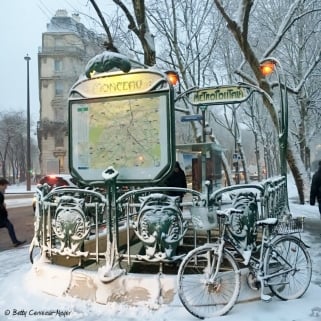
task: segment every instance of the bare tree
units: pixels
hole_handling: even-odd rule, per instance
[[[287,34],[296,21],[307,15],[318,11],[319,9],[310,10],[302,5],[308,1],[297,0],[288,5],[287,9],[280,20],[275,32],[275,37],[270,40],[267,45],[267,38],[264,38],[266,51],[262,53],[255,50],[258,44],[256,39],[256,43],[252,43],[249,34],[251,10],[253,9],[254,2],[250,0],[243,0],[239,2],[237,10],[239,14],[235,19],[234,11],[231,11],[231,1],[226,1],[214,0],[216,6],[224,18],[230,31],[233,35],[242,53],[248,69],[243,68],[238,70],[238,74],[248,81],[253,83],[265,91],[268,95],[273,96],[273,84],[269,83],[265,77],[263,77],[260,71],[260,60],[268,56],[277,50]],[[300,202],[304,204],[304,188],[308,185],[307,177],[302,173],[301,166],[302,160],[296,157],[294,147],[290,138],[290,143],[287,150],[287,160],[295,179],[299,194]],[[304,75],[296,89],[291,90],[290,92],[297,93],[315,67],[320,61],[320,48],[315,51],[313,64],[308,67],[303,74]],[[270,114],[276,128],[279,127],[278,119],[275,106],[265,98],[264,103]],[[268,2],[271,6],[264,9],[274,9],[272,3]],[[264,17],[269,16],[266,10]],[[285,10],[285,6],[281,9]]]
[[[122,10],[126,17],[129,23],[128,28],[131,31],[136,35],[139,40],[143,50],[144,62],[147,65],[152,66],[156,63],[154,42],[154,38],[149,29],[148,23],[146,15],[145,1],[143,0],[132,1],[134,13],[133,15],[123,1],[119,0],[112,0]],[[90,0],[100,20],[107,35],[107,40],[105,44],[106,49],[110,51],[117,52],[119,51],[115,45],[115,41],[110,30],[109,26],[106,21],[102,13],[95,0]]]
[[[178,70],[181,76],[181,91],[196,86],[201,87],[234,82],[233,71],[245,81],[260,88],[270,96],[275,98],[274,102],[263,96],[264,104],[276,129],[279,130],[277,94],[280,90],[278,80],[262,76],[260,69],[260,61],[270,55],[277,57],[282,63],[288,81],[289,101],[292,115],[298,115],[291,122],[289,142],[287,153],[287,160],[296,182],[301,204],[309,183],[303,164],[304,151],[307,145],[306,136],[314,133],[318,125],[310,126],[311,120],[316,113],[319,115],[317,105],[320,99],[316,78],[320,79],[320,73],[316,72],[321,56],[320,42],[318,40],[320,36],[320,2],[315,0],[298,0],[262,1],[242,0],[238,1],[228,0],[203,0],[197,1],[187,0],[172,0],[163,2],[149,0],[147,9],[144,0],[132,1],[132,7],[119,0],[113,1],[124,14],[129,25],[129,29],[139,40],[143,51],[145,64],[155,65],[155,56],[154,40],[148,27],[147,20],[151,22],[159,47],[157,54],[157,63],[160,68]],[[195,108],[183,102],[179,102],[176,107],[180,112],[189,113],[198,112]],[[192,125],[197,142],[201,137],[201,124],[194,121]],[[301,155],[297,156],[296,146],[300,147]]]
[[[18,176],[21,182],[25,180],[27,167],[26,164],[26,136],[27,132],[26,123],[26,118],[23,112],[2,112],[0,115],[0,141],[2,147],[0,151],[1,171],[2,176],[9,178],[9,175],[12,179],[14,183]],[[32,156],[36,156],[35,154]],[[33,157],[34,161],[35,157]]]

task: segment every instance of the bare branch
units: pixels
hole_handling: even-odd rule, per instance
[[[114,45],[113,37],[112,36],[110,30],[102,13],[95,1],[96,0],[90,0],[90,1],[96,12],[100,20],[107,35],[108,41],[105,42],[104,45],[107,50],[115,52],[118,52],[118,50]]]

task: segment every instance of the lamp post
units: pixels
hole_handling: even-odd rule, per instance
[[[262,74],[266,76],[271,74],[275,71],[277,76],[280,93],[280,106],[279,129],[279,141],[280,151],[281,175],[286,177],[287,173],[287,166],[286,157],[288,141],[288,102],[286,84],[286,78],[281,64],[276,58],[272,57],[268,57],[260,62],[260,67]],[[282,75],[282,79],[279,71],[277,67],[279,67]]]
[[[29,61],[32,59],[27,55],[23,58],[26,60],[27,64],[27,163],[26,182],[26,187],[27,191],[31,191],[31,174],[30,176],[31,164],[30,145],[30,96],[29,77]]]
[[[290,213],[289,207],[287,185],[287,161],[286,157],[288,144],[288,99],[287,94],[286,79],[284,71],[280,62],[276,58],[272,57],[268,57],[260,62],[260,67],[262,74],[266,76],[269,75],[275,71],[277,76],[280,93],[280,104],[279,127],[279,138],[280,160],[280,169],[281,175],[285,177],[285,189],[286,197],[285,195],[286,214]],[[279,73],[278,66],[280,70]]]

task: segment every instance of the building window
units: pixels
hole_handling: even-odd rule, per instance
[[[61,38],[55,38],[55,46],[56,50],[61,50],[63,48],[64,44],[63,39]]]
[[[63,84],[62,80],[56,80],[55,83],[55,95],[58,96],[62,96],[63,94]]]
[[[64,147],[64,137],[63,133],[60,133],[56,135],[55,138],[55,147]]]
[[[66,115],[65,114],[65,110],[62,108],[56,108],[54,112],[55,120],[56,122],[60,122],[61,123],[65,122]]]
[[[54,62],[54,71],[57,72],[61,72],[62,70],[62,61],[59,59],[55,59]]]

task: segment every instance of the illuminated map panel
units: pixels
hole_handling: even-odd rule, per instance
[[[75,101],[71,102],[70,110],[72,134],[72,167],[83,180],[102,180],[102,172],[111,165],[119,172],[118,181],[146,181],[153,180],[168,166],[170,158],[168,144],[170,135],[168,129],[169,110],[168,101],[168,92],[153,93],[91,100]]]

